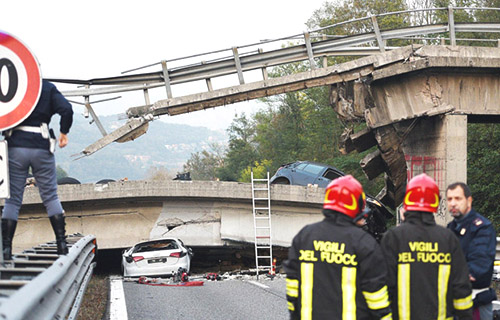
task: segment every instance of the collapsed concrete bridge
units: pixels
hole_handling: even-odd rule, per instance
[[[467,180],[467,122],[499,122],[500,108],[498,103],[500,96],[500,48],[444,46],[412,46],[390,52],[353,61],[358,67],[359,75],[357,79],[332,84],[331,100],[340,116],[346,119],[364,119],[368,128],[360,132],[348,132],[344,139],[346,152],[353,150],[363,151],[377,144],[377,149],[362,160],[361,165],[370,179],[385,172],[387,185],[378,197],[384,203],[393,208],[402,202],[407,179],[424,171],[436,180],[442,193],[449,183]],[[448,220],[445,208],[441,204],[439,215],[442,224]]]
[[[386,186],[377,197],[388,206],[394,208],[403,200],[406,178],[425,171],[436,179],[441,190],[456,180],[466,181],[467,121],[496,121],[500,115],[499,92],[500,48],[451,46],[437,45],[430,46],[414,45],[376,54],[333,66],[316,69],[292,75],[176,98],[159,101],[152,105],[129,109],[128,114],[133,117],[129,123],[88,148],[93,149],[102,147],[117,137],[129,137],[146,124],[145,115],[152,117],[163,114],[178,114],[250,99],[314,87],[327,85],[331,87],[331,102],[340,117],[349,120],[356,119],[366,121],[367,129],[360,132],[347,132],[344,137],[346,153],[353,150],[364,151],[376,144],[377,150],[365,158],[361,164],[368,177],[372,179],[381,174],[385,174]],[[444,210],[440,210],[444,224],[445,217]]]
[[[252,209],[252,192],[250,183],[207,181],[169,181],[136,181],[114,182],[103,184],[59,185],[59,193],[65,212],[68,233],[93,234],[97,238],[99,249],[113,249],[129,247],[139,241],[166,236],[180,237],[189,246],[218,247],[254,243],[254,223]],[[321,210],[325,189],[314,187],[275,185],[271,189],[272,209],[273,245],[288,247],[294,235],[306,224],[321,220],[323,216]],[[13,244],[15,253],[52,239],[53,233],[43,205],[36,187],[27,187]]]
[[[402,201],[407,178],[424,171],[434,177],[442,191],[451,181],[466,180],[467,122],[483,122],[498,121],[498,76],[500,49],[492,47],[464,47],[456,44],[472,40],[459,35],[476,34],[479,38],[472,41],[488,46],[500,43],[492,34],[500,32],[500,22],[481,22],[466,15],[470,21],[464,21],[464,15],[456,15],[460,21],[455,22],[455,12],[498,12],[500,8],[467,8],[451,6],[447,8],[433,8],[386,13],[343,22],[289,37],[228,49],[160,62],[130,71],[161,66],[159,71],[88,80],[52,79],[57,82],[84,85],[84,89],[62,92],[67,97],[84,97],[86,110],[93,118],[104,137],[81,151],[82,156],[90,155],[112,142],[125,142],[136,138],[146,132],[150,121],[161,115],[176,115],[258,98],[320,86],[331,86],[331,104],[342,119],[366,121],[367,129],[359,132],[345,132],[343,151],[348,152],[354,150],[363,151],[377,145],[377,150],[364,158],[361,164],[369,179],[384,173],[386,185],[377,197],[388,206],[394,208]],[[91,105],[90,96],[143,90],[145,104],[127,109],[128,122],[108,135],[100,123]],[[266,68],[303,61],[311,67],[309,71],[270,79]],[[176,97],[172,95],[172,86],[200,81],[206,83],[207,91]],[[236,75],[239,84],[214,90],[212,79]],[[366,56],[349,62],[329,66],[327,57]],[[153,89],[166,90],[167,98],[151,103],[149,93]],[[248,82],[244,75],[254,71],[262,71],[262,81]],[[349,30],[362,30],[363,33],[338,35],[335,30]],[[400,48],[389,46],[397,43],[424,43]],[[395,26],[386,19],[401,20],[401,25]],[[443,222],[447,221],[443,210],[439,210]],[[282,41],[288,41],[287,45],[275,48]],[[423,26],[420,13],[427,17]],[[171,66],[181,61],[185,62],[179,66]],[[261,47],[274,44],[266,50]],[[366,27],[359,29],[359,22]]]

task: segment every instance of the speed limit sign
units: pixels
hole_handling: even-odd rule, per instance
[[[20,123],[30,115],[37,103],[40,95],[42,83],[39,65],[35,57],[31,52],[20,40],[5,32],[0,31],[0,132],[13,127]]]

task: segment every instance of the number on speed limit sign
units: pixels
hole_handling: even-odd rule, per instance
[[[27,47],[19,40],[6,32],[0,31],[0,132],[13,127],[20,123],[30,115],[37,103],[40,95],[42,83],[39,65],[35,57]]]

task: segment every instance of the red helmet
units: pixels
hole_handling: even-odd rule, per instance
[[[436,213],[439,206],[439,189],[435,181],[424,173],[412,178],[407,185],[406,189],[406,193],[403,206],[406,211],[420,211]]]
[[[354,219],[357,215],[361,213],[365,207],[366,203],[366,196],[360,183],[355,178],[350,175],[347,175],[334,180],[327,186],[325,195],[323,208],[340,212]]]

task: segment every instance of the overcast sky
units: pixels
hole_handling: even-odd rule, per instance
[[[12,0],[2,2],[0,14],[0,29],[14,35],[27,45],[36,56],[41,66],[43,77],[82,79],[117,76],[126,70],[170,59],[258,42],[263,39],[274,39],[301,33],[307,30],[305,24],[315,10],[320,8],[326,0],[300,0],[204,1],[159,1],[99,0],[75,1],[63,0],[39,1]],[[253,101],[173,117],[163,116],[162,121],[205,126],[212,128],[226,129],[237,112],[253,113],[259,106],[259,102]],[[103,115],[122,112],[136,103],[123,98],[113,102],[94,105],[96,112]],[[142,93],[134,93],[142,99]],[[82,108],[74,105],[77,112]]]

